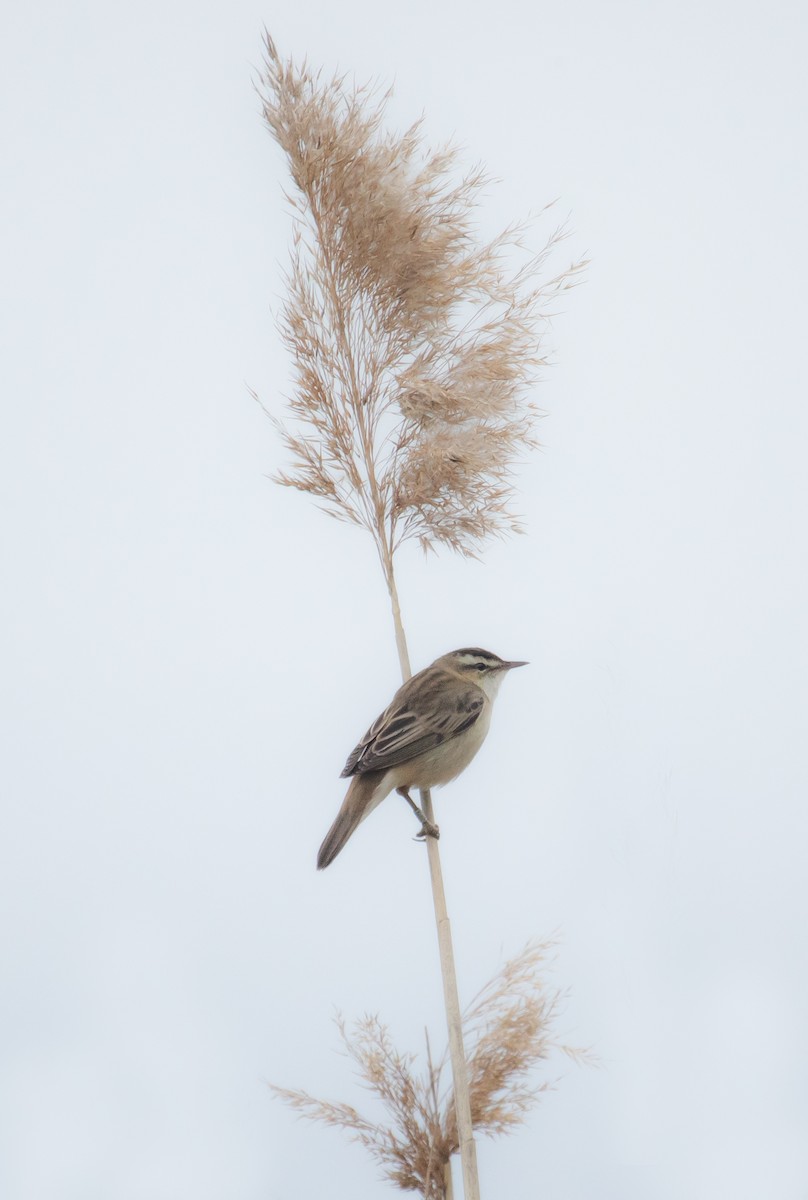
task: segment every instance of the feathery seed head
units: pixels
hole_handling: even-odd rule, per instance
[[[403,541],[414,538],[426,549],[444,545],[474,556],[489,537],[520,529],[512,508],[512,466],[535,442],[533,428],[537,412],[528,398],[545,359],[540,340],[554,298],[574,284],[581,262],[544,284],[538,277],[548,253],[565,235],[557,229],[539,255],[518,266],[523,231],[514,226],[486,244],[475,237],[474,214],[486,177],[479,167],[460,173],[455,148],[428,149],[418,122],[400,135],[381,128],[388,95],[348,85],[343,78],[325,79],[306,65],[283,61],[268,37],[262,92],[264,122],[286,155],[295,188],[290,200],[296,227],[280,329],[292,358],[296,387],[289,404],[293,422],[280,430],[294,463],[277,481],[312,494],[329,513],[368,528],[385,564]]]
[[[446,1200],[444,1169],[459,1147],[454,1093],[443,1078],[449,1053],[434,1059],[427,1036],[426,1058],[421,1070],[414,1054],[397,1051],[388,1029],[377,1016],[368,1016],[348,1026],[338,1017],[339,1034],[361,1080],[382,1106],[365,1116],[350,1105],[320,1100],[303,1091],[273,1087],[273,1093],[304,1117],[344,1130],[367,1150],[380,1166],[386,1178],[401,1190],[414,1191],[430,1200]],[[546,1073],[547,1060],[560,1053],[580,1063],[594,1062],[590,1052],[567,1045],[555,1031],[563,996],[548,983],[547,970],[552,943],[532,943],[508,962],[480,992],[462,1016],[467,1051],[474,1132],[491,1137],[514,1132],[553,1083]]]

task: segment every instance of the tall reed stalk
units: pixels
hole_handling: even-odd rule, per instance
[[[292,254],[280,327],[294,366],[296,388],[289,401],[292,422],[277,426],[294,462],[277,480],[312,495],[330,515],[365,528],[373,538],[390,597],[402,678],[412,673],[393,569],[396,550],[414,538],[427,550],[444,546],[475,557],[489,538],[520,529],[511,507],[513,462],[535,443],[532,429],[537,412],[528,395],[544,360],[539,332],[553,299],[573,284],[584,263],[575,263],[551,280],[539,283],[539,271],[564,233],[556,229],[539,255],[525,255],[521,227],[513,226],[488,243],[476,238],[473,218],[486,178],[480,167],[460,174],[454,148],[428,149],[417,123],[400,135],[382,129],[387,96],[282,60],[268,35],[261,93],[265,122],[286,155],[294,187],[288,196],[294,219]],[[454,958],[437,840],[428,836],[427,847],[443,979],[465,1200],[479,1200],[475,1144]],[[423,812],[434,822],[430,795],[422,792]]]
[[[430,878],[437,931],[454,1091],[457,1130],[465,1200],[480,1200],[479,1182],[462,1022],[462,1015],[458,989],[450,922],[444,887],[438,840],[434,837],[426,837]],[[412,673],[395,580],[393,559],[391,554],[385,567],[402,677],[406,681]],[[420,791],[421,809],[430,824],[436,825],[430,790]],[[444,1169],[444,1184],[446,1200],[452,1200],[451,1164],[447,1162]]]

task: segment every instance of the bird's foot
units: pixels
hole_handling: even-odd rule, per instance
[[[424,818],[421,829],[413,840],[424,840],[429,836],[439,841],[440,835],[439,827]]]
[[[419,806],[412,800],[408,787],[403,786],[396,789],[398,793],[403,796],[421,822],[421,829],[414,840],[423,840],[427,837],[432,837],[439,840],[440,834],[438,826],[429,821]]]

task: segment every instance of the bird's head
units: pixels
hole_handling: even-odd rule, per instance
[[[475,682],[492,700],[507,672],[514,668],[528,664],[523,661],[505,661],[495,654],[480,648],[460,648],[437,659],[434,665],[442,667]]]

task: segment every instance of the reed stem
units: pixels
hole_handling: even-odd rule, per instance
[[[463,1183],[464,1200],[480,1200],[476,1147],[473,1134],[467,1066],[462,1029],[462,1019],[457,982],[450,923],[445,896],[438,840],[433,837],[425,837],[436,922],[447,1025]],[[385,565],[402,676],[405,681],[411,676],[410,662],[395,581],[391,556]],[[429,790],[421,790],[421,809],[429,822],[434,823],[434,812]],[[449,1162],[446,1174],[448,1181],[447,1200],[452,1197],[451,1166]]]

